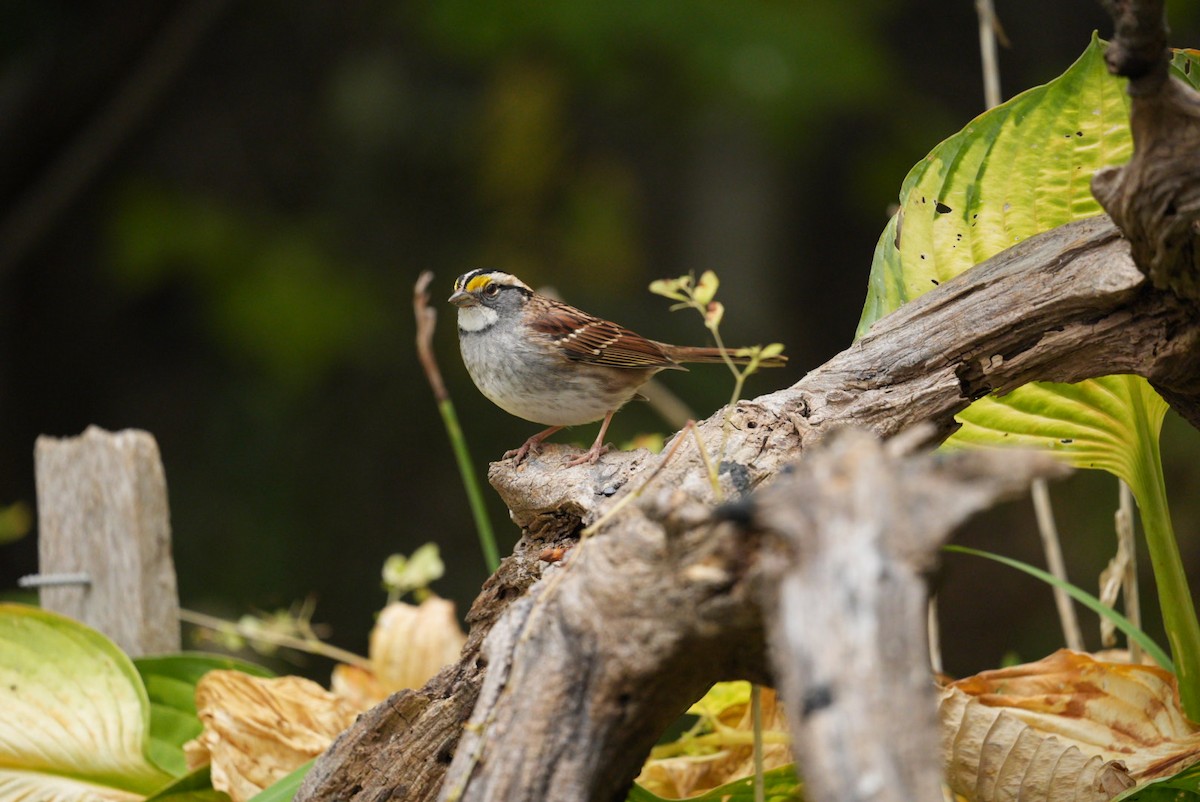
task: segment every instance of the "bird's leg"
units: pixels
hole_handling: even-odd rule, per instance
[[[562,429],[564,426],[552,426],[527,439],[518,449],[507,451],[502,457],[506,459],[510,457],[514,457],[514,466],[519,465],[526,457],[530,453],[536,454],[540,452],[542,441]]]
[[[616,410],[612,410],[605,417],[597,437],[591,448],[581,456],[565,463],[564,467],[572,467],[584,464],[593,464],[597,462],[604,449],[603,441],[607,429]]]

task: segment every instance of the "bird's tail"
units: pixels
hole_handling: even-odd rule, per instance
[[[665,346],[664,349],[674,361],[682,363],[717,363],[724,362],[726,353],[733,363],[741,365],[750,364],[751,356],[737,353],[743,349],[707,347],[673,346]],[[787,356],[779,353],[773,353],[768,356],[760,358],[759,367],[783,367],[787,362]]]

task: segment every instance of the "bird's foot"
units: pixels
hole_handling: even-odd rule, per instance
[[[517,449],[507,451],[503,454],[503,459],[514,458],[514,467],[518,466],[531,454],[535,456],[541,453],[542,441],[562,428],[560,425],[549,428],[530,437]]]
[[[579,457],[570,460],[563,464],[567,468],[585,464],[594,464],[598,461],[600,456],[611,449],[611,445],[606,444],[596,443],[589,450]]]
[[[531,454],[535,456],[541,453],[541,442],[534,438],[530,438],[517,449],[506,451],[503,456],[504,459],[514,458],[514,466],[518,466]]]

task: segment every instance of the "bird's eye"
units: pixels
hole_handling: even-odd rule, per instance
[[[494,297],[498,295],[501,289],[500,285],[496,283],[490,283],[484,290],[484,294],[490,297]]]

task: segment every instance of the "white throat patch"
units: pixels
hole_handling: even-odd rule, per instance
[[[460,308],[458,312],[458,327],[467,332],[476,332],[486,329],[497,322],[499,315],[495,310],[481,305]]]

